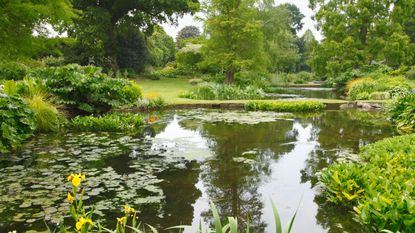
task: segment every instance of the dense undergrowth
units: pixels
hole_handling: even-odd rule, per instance
[[[362,149],[359,155],[360,162],[354,163],[339,163],[331,165],[321,173],[320,180],[326,192],[324,194],[330,202],[347,207],[354,210],[361,222],[372,227],[373,230],[378,232],[385,229],[391,230],[394,232],[412,232],[415,227],[415,203],[413,198],[415,195],[415,135],[405,135],[386,139],[367,146]]]

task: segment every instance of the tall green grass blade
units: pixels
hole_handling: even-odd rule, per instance
[[[153,233],[158,233],[157,229],[152,226],[147,224],[147,225]]]
[[[228,218],[230,229],[230,233],[237,233],[238,231],[238,226],[237,219],[233,218],[234,217],[230,217]]]
[[[290,223],[285,230],[284,233],[290,233],[292,230],[293,225],[297,214],[298,210],[297,210],[291,220]]]
[[[215,224],[216,233],[223,233],[222,228],[222,226],[220,218],[216,207],[212,201],[210,203],[212,210],[213,215]]]
[[[281,220],[277,209],[275,204],[272,199],[271,202],[273,210],[275,222],[276,228],[276,233],[283,233],[282,228]]]

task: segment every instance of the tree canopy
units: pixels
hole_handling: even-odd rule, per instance
[[[360,0],[310,0],[310,6],[317,11],[315,17],[321,30],[325,38],[322,42],[320,48],[315,50],[312,63],[313,67],[318,74],[328,76],[334,76],[343,71],[369,64],[374,61],[383,61],[388,65],[396,67],[400,65],[410,64],[413,60],[413,53],[411,49],[410,35],[405,32],[405,26],[409,19],[413,19],[414,15],[414,4],[413,0],[405,0],[401,1],[389,0],[374,1]],[[406,29],[410,31],[410,25]]]
[[[255,6],[255,0],[208,0],[205,5],[204,9],[207,14],[207,18],[205,22],[205,28],[209,38],[203,50],[207,59],[207,63],[216,65],[222,69],[226,74],[225,83],[230,84],[234,82],[234,74],[242,69],[253,70],[263,70],[266,66],[266,56],[263,43],[264,39],[262,31],[262,21],[258,19],[258,12]]]
[[[73,11],[70,1],[66,0],[45,0],[41,1],[35,0],[28,0],[24,1],[18,0],[2,0],[0,3],[0,57],[13,57],[30,54],[33,47],[34,32],[40,36],[45,36],[45,26],[49,24],[58,30],[69,24],[76,15],[75,11]]]
[[[197,0],[177,0],[173,1],[157,0],[152,1],[142,0],[74,0],[73,4],[75,8],[84,11],[83,17],[76,21],[72,31],[71,36],[77,37],[85,33],[94,34],[92,38],[89,36],[85,43],[82,47],[90,47],[96,43],[93,41],[99,41],[102,45],[104,59],[112,70],[117,70],[119,66],[117,59],[117,53],[118,47],[116,37],[116,28],[123,24],[127,24],[134,27],[151,34],[154,25],[165,22],[175,22],[178,16],[188,13],[192,13],[198,10],[199,4]],[[91,16],[99,22],[90,25]]]

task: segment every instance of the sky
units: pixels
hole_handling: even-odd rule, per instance
[[[318,32],[315,26],[316,24],[311,18],[314,14],[312,10],[308,6],[308,0],[275,0],[275,4],[277,5],[285,3],[289,3],[294,4],[298,6],[300,10],[305,16],[303,20],[304,26],[302,32],[300,32],[300,36],[308,29],[312,30],[313,33],[317,40],[321,40],[322,36],[320,32]],[[202,23],[197,21],[190,15],[185,15],[184,17],[180,18],[177,25],[163,24],[165,30],[171,37],[175,38],[179,30],[186,26],[194,25],[202,29]]]

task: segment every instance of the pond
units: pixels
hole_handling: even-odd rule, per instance
[[[334,88],[312,87],[280,87],[282,88],[277,87],[275,88],[269,88],[268,91],[272,93],[268,94],[279,99],[305,99],[309,98],[314,99],[342,99],[342,98],[341,94],[337,92]]]
[[[44,222],[53,223],[61,221],[63,216],[68,216],[66,193],[70,186],[66,180],[68,174],[81,171],[87,174],[86,203],[94,206],[96,214],[101,217],[107,226],[114,226],[115,218],[121,216],[122,206],[127,203],[139,210],[139,219],[160,229],[176,225],[193,225],[187,232],[194,232],[202,219],[205,224],[211,224],[212,219],[208,203],[213,200],[222,216],[237,216],[240,222],[249,222],[256,232],[273,232],[274,224],[270,199],[274,200],[279,209],[283,222],[287,223],[295,211],[299,209],[293,232],[325,233],[350,232],[365,232],[363,227],[355,222],[351,213],[326,203],[319,193],[317,178],[318,173],[330,163],[358,152],[359,147],[395,134],[393,129],[379,113],[370,113],[355,111],[330,111],[309,115],[297,115],[270,113],[249,113],[230,111],[187,110],[162,113],[157,114],[158,122],[148,126],[138,135],[99,133],[68,133],[64,135],[40,135],[26,145],[22,152],[0,158],[0,232],[32,230],[32,232],[45,230]]]

